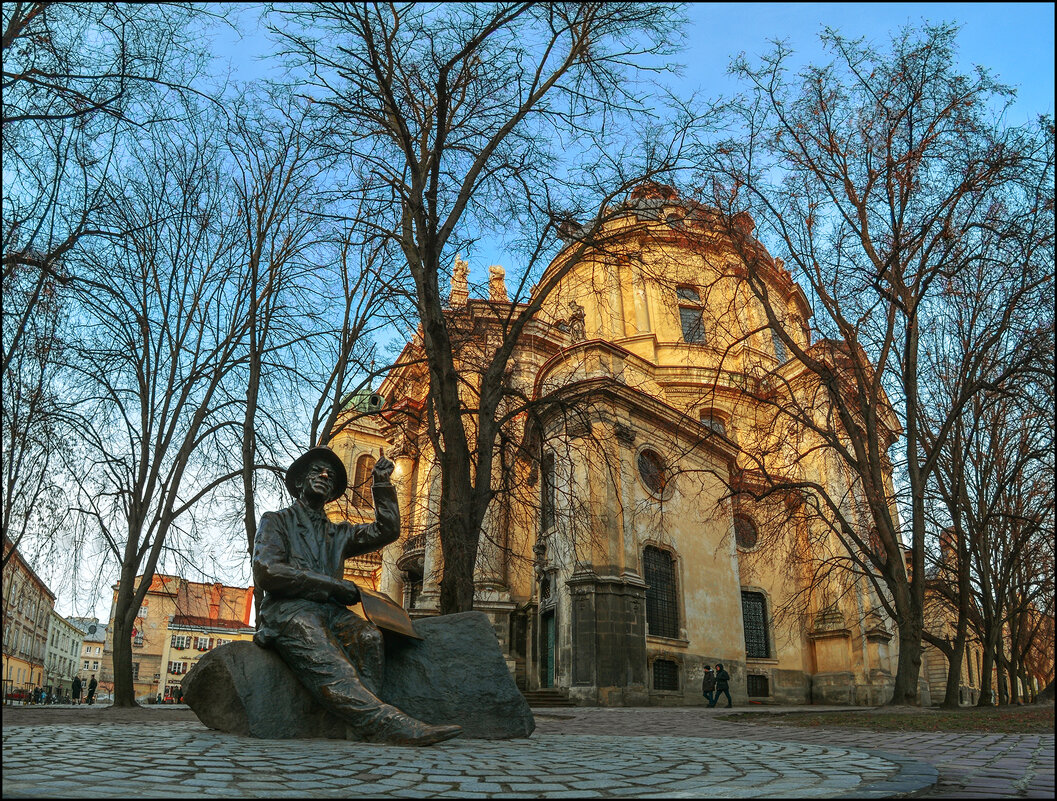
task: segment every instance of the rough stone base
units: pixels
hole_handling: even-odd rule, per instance
[[[854,701],[854,675],[850,672],[833,672],[831,673],[817,673],[812,676],[812,703],[828,705],[852,705]]]
[[[502,739],[529,736],[536,727],[530,710],[509,673],[488,617],[479,611],[416,620],[415,629],[425,640],[417,641],[386,633],[386,678],[380,697],[412,716],[429,723],[454,723],[462,726],[465,738]],[[207,653],[182,681],[184,700],[209,728],[267,739],[316,737],[358,739],[353,731],[317,703],[276,653],[247,642],[230,643]]]

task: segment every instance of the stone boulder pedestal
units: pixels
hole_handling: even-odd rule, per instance
[[[529,737],[535,726],[529,706],[512,679],[488,616],[480,612],[469,612],[417,620],[414,628],[425,639],[418,641],[384,631],[386,654],[385,681],[379,697],[415,718],[431,724],[455,723],[463,727],[463,737],[486,739]],[[182,681],[183,697],[206,727],[266,739],[312,738],[358,739],[354,732],[315,701],[275,651],[245,641],[224,645],[206,654]]]

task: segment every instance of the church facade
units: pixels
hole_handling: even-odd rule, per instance
[[[497,494],[486,517],[477,564],[475,607],[490,615],[512,672],[523,690],[551,688],[584,705],[701,704],[703,665],[721,663],[731,673],[733,702],[882,704],[890,697],[896,662],[894,630],[868,580],[837,571],[818,574],[828,537],[801,497],[788,494],[752,501],[761,469],[805,477],[855,501],[856,490],[822,447],[782,423],[774,393],[820,394],[798,370],[743,279],[746,265],[705,208],[681,201],[670,188],[649,184],[635,191],[605,228],[605,244],[572,261],[571,245],[549,265],[536,287],[558,280],[518,342],[504,385],[510,396],[493,479]],[[348,576],[400,599],[413,617],[437,614],[443,562],[437,534],[438,472],[427,431],[426,378],[418,339],[411,341],[378,390],[386,411],[366,417],[357,402],[330,444],[348,465],[350,489],[330,513],[354,522],[371,518],[369,474],[381,446],[394,461],[403,517],[402,538],[379,554],[347,566]],[[449,305],[469,408],[474,407],[474,376],[519,306],[508,301],[502,268],[491,268],[487,299],[470,297],[466,262],[456,259]],[[828,343],[812,343],[808,300],[778,260],[771,259],[751,237],[751,221],[744,228],[761,257],[753,260],[786,332],[802,347],[823,351]]]

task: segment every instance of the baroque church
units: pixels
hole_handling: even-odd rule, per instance
[[[753,265],[787,334],[800,346],[820,353],[829,344],[812,342],[808,299],[789,274],[752,236],[752,222],[745,217],[739,248],[705,207],[680,199],[670,187],[648,184],[634,191],[604,228],[606,245],[571,263],[572,246],[559,253],[537,284],[564,273],[518,341],[504,384],[512,403],[493,477],[497,494],[488,510],[476,565],[475,608],[489,615],[517,685],[527,692],[550,689],[581,705],[700,705],[703,665],[722,663],[730,673],[733,702],[881,704],[891,696],[897,638],[869,582],[846,572],[818,570],[832,537],[800,498],[749,494],[760,466],[803,476],[854,502],[856,491],[834,458],[801,433],[793,435],[760,399],[771,375],[779,391],[799,393],[798,403],[822,403],[818,389],[800,372],[745,282],[744,242],[754,247]],[[372,519],[370,474],[380,446],[393,461],[403,517],[401,539],[380,552],[347,562],[346,577],[400,600],[413,618],[437,614],[443,561],[436,530],[440,480],[425,416],[427,381],[419,338],[414,338],[376,392],[384,400],[381,414],[367,414],[367,398],[356,398],[331,445],[347,464],[350,490],[330,508],[331,517],[356,522]],[[456,350],[470,408],[479,365],[520,306],[509,301],[502,267],[491,267],[487,298],[470,297],[467,262],[456,258],[449,299],[450,329],[463,334]]]

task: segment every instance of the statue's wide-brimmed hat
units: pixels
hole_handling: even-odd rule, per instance
[[[335,452],[325,447],[313,447],[293,462],[286,473],[285,482],[288,489],[295,498],[299,496],[300,490],[299,486],[312,463],[318,460],[323,460],[334,472],[334,488],[328,501],[334,501],[346,491],[348,480],[346,468]]]

